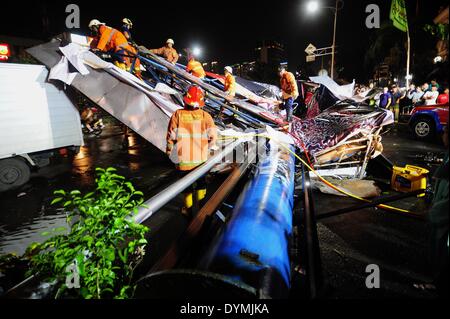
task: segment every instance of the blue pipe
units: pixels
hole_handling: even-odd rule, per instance
[[[217,272],[230,277],[239,282],[243,282],[264,292],[264,294],[273,298],[285,298],[289,292],[290,284],[290,273],[289,242],[292,235],[294,192],[295,159],[293,155],[283,148],[279,149],[271,143],[271,149],[267,157],[262,160],[254,177],[247,185],[244,191],[238,200],[230,220],[217,240],[213,243],[212,248],[199,266],[213,272]]]

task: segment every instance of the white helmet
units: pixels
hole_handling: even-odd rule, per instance
[[[105,24],[100,22],[100,21],[96,19],[92,19],[94,20],[91,20],[89,24],[89,28],[91,29],[95,26],[105,25]]]
[[[124,18],[122,21],[123,23],[130,26],[131,28],[133,25],[133,24],[131,20],[127,18]]]
[[[169,38],[166,42],[166,44],[170,44],[169,43],[173,45],[174,45],[174,40]]]
[[[233,69],[229,66],[227,66],[223,69],[226,71],[231,74],[233,74]]]

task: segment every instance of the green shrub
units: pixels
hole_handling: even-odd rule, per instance
[[[112,298],[131,298],[134,292],[133,279],[133,272],[142,260],[145,253],[147,227],[135,223],[130,217],[130,212],[136,212],[143,203],[143,193],[135,190],[132,184],[126,181],[124,177],[117,175],[114,168],[103,169],[97,168],[96,191],[83,195],[77,190],[67,192],[60,190],[54,192],[58,197],[53,200],[52,205],[58,204],[63,206],[69,213],[67,219],[70,229],[67,234],[45,234],[53,236],[41,244],[34,244],[29,247],[28,254],[32,253],[28,275],[39,273],[47,282],[54,283],[56,288],[55,298],[70,297],[91,299]],[[74,288],[67,279],[72,277],[74,269],[79,275],[79,286]],[[55,229],[57,233],[62,229]]]

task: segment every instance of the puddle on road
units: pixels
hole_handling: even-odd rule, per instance
[[[70,190],[78,189],[84,193],[91,191],[95,183],[95,167],[115,167],[120,175],[124,176],[134,184],[136,188],[144,192],[147,200],[160,179],[174,168],[165,158],[164,154],[135,134],[131,132],[126,141],[119,127],[114,126],[107,128],[101,137],[85,137],[85,146],[81,147],[80,152],[71,160],[67,158],[56,159],[50,166],[41,169],[38,174],[34,174],[30,182],[19,190],[4,194],[0,194],[0,254],[13,253],[21,255],[32,242],[44,242],[47,238],[40,234],[66,225],[66,215],[63,210],[49,205],[54,197],[52,192],[59,189]],[[127,141],[128,147],[123,145]],[[18,197],[19,193],[25,194]]]
[[[62,209],[54,214],[50,214],[33,218],[12,231],[7,231],[3,226],[0,231],[1,235],[0,242],[0,255],[4,254],[13,253],[19,256],[23,254],[28,246],[32,243],[37,242],[42,243],[49,237],[41,234],[64,226],[67,230],[66,215]]]
[[[72,174],[79,176],[79,181],[84,185],[91,185],[94,181],[94,177],[90,174],[87,173],[92,169],[93,161],[92,157],[89,152],[89,148],[85,146],[80,148],[80,152],[74,157],[73,162]]]

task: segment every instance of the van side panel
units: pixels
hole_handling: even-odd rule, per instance
[[[59,148],[70,146],[83,146],[83,138],[79,112],[63,91],[52,84],[47,82],[48,72],[45,66],[0,63],[0,159],[22,154],[26,154]]]

